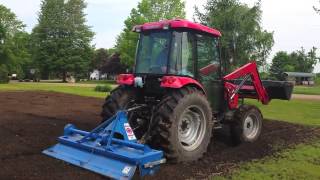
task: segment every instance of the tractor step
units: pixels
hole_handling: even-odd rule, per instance
[[[132,130],[127,121],[126,111],[119,111],[115,116],[106,121],[90,132],[80,130],[69,124],[65,126],[64,135],[58,138],[59,143],[43,151],[44,154],[64,161],[114,179],[131,179],[133,176],[137,168],[139,168],[140,176],[148,175],[152,175],[160,168],[160,164],[165,163],[162,151],[152,149],[148,146],[137,142]],[[117,137],[121,136],[123,138],[114,138]]]

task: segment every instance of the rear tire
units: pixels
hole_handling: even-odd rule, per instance
[[[230,126],[230,131],[232,140],[235,145],[237,145],[243,143],[248,143],[255,142],[259,137],[261,133],[262,129],[262,123],[263,119],[262,115],[260,111],[256,106],[248,105],[241,105],[234,115],[234,119],[231,125]]]
[[[120,86],[118,87],[112,91],[111,91],[110,95],[106,97],[105,102],[102,107],[102,111],[101,113],[102,121],[100,122],[103,122],[108,119],[114,115],[115,115],[118,110],[122,110],[126,109],[127,106],[129,106],[129,103],[136,98],[135,95],[135,94],[132,88],[122,87],[124,86]]]
[[[107,97],[103,106],[101,115],[102,119],[101,123],[112,117],[114,115],[120,110],[125,110],[135,105],[135,101],[137,98],[137,94],[135,89],[131,87],[119,86],[111,92],[111,94]],[[150,118],[140,111],[133,111],[128,113],[128,121],[130,125],[134,131],[136,137],[139,139],[144,135],[147,129],[147,125],[146,123]]]
[[[209,103],[205,95],[200,91],[195,88],[190,87],[186,87],[181,89],[171,91],[158,105],[158,110],[153,117],[155,117],[153,122],[157,122],[154,128],[151,141],[149,144],[156,148],[162,149],[165,153],[166,158],[172,162],[178,162],[195,161],[202,157],[206,151],[211,138],[213,126],[212,113]]]

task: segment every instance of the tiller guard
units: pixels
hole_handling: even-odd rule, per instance
[[[90,132],[83,131],[75,128],[75,126],[70,124],[66,125],[64,129],[64,135],[58,138],[59,143],[43,151],[44,154],[64,161],[114,179],[131,179],[133,176],[137,168],[139,168],[140,176],[148,175],[152,175],[160,168],[160,164],[165,162],[162,151],[152,149],[146,145],[138,143],[134,134],[127,120],[127,111],[119,111],[117,114],[104,122]],[[123,138],[114,138],[119,136]]]

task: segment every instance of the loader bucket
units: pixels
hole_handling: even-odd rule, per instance
[[[135,172],[138,167],[141,176],[154,174],[159,168],[160,164],[165,162],[162,151],[152,149],[146,145],[137,143],[134,136],[133,132],[128,124],[125,112],[119,111],[116,116],[106,121],[90,132],[83,131],[75,128],[75,126],[69,124],[65,128],[64,135],[58,138],[59,143],[43,151],[43,153],[47,155],[94,172],[114,179],[131,179],[135,173]],[[123,135],[124,139],[118,139],[113,137],[115,133]]]

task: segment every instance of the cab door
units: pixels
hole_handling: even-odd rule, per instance
[[[207,94],[208,99],[214,112],[219,112],[223,105],[223,83],[221,79],[221,63],[219,51],[218,38],[204,34],[195,34],[196,53],[196,77],[203,85]]]

